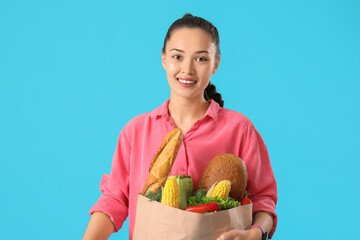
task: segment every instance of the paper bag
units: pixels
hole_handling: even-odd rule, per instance
[[[252,223],[252,204],[242,206],[222,211],[207,213],[194,213],[171,207],[149,199],[139,194],[138,196],[136,214],[135,225],[133,235],[133,240],[177,240],[184,239],[189,240],[193,239],[200,240],[214,240],[223,233],[233,229],[247,229]]]

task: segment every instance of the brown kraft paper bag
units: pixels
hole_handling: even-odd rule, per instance
[[[214,240],[223,233],[233,229],[246,229],[252,225],[252,204],[242,206],[222,211],[207,213],[194,213],[171,207],[149,199],[139,194],[137,202],[136,215],[133,237],[134,240],[171,240],[178,240],[182,239],[191,240]]]

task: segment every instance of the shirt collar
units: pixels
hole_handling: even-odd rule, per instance
[[[168,111],[168,105],[170,101],[170,99],[167,100],[159,107],[155,109],[151,112],[151,118],[155,118],[159,116],[169,116]]]
[[[155,118],[159,116],[166,117],[164,118],[168,118],[170,117],[168,111],[168,105],[170,101],[170,99],[167,99],[162,105],[151,112],[151,118]],[[211,99],[210,101],[210,105],[206,112],[205,116],[209,116],[213,118],[216,121],[221,110],[221,108],[218,103]]]

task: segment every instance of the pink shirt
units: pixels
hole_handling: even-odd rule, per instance
[[[261,136],[247,117],[237,112],[221,107],[212,100],[205,116],[197,121],[185,135],[176,159],[169,175],[190,175],[194,183],[194,189],[196,189],[204,169],[211,159],[219,153],[232,153],[243,159],[246,165],[248,173],[247,191],[252,194],[250,196],[253,203],[253,212],[266,211],[275,216],[274,226],[270,235],[275,231],[277,220],[275,209],[277,201],[277,187],[266,147]],[[117,146],[113,157],[111,174],[104,174],[100,184],[102,194],[97,202],[90,210],[90,214],[96,211],[101,211],[109,215],[118,231],[129,214],[129,227],[130,239],[132,239],[135,220],[137,197],[148,177],[150,163],[162,140],[169,131],[176,127],[168,112],[169,99],[158,108],[151,112],[139,115],[130,121],[120,133]]]

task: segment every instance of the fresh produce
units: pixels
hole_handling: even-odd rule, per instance
[[[188,205],[191,206],[201,205],[213,202],[217,202],[222,210],[224,210],[240,206],[240,202],[230,197],[223,199],[219,197],[212,198],[210,197],[203,196],[200,201],[196,201],[196,197],[194,196],[190,196],[188,199]]]
[[[172,207],[179,208],[179,187],[176,178],[176,176],[172,176],[168,178],[165,184],[162,195],[161,203]]]
[[[202,197],[206,196],[206,192],[207,193],[204,189],[198,189],[194,194],[196,203],[197,202],[201,202],[199,201],[203,198]]]
[[[176,175],[175,178],[176,176],[177,183],[179,187],[179,208],[182,209],[186,208],[187,206],[187,201],[188,197],[192,195],[193,191],[193,182],[190,176],[184,175]]]
[[[243,205],[251,204],[251,200],[248,198],[243,198],[243,200],[242,198],[240,202],[242,206]]]
[[[209,195],[209,197],[219,197],[223,199],[225,199],[229,197],[229,193],[231,189],[231,182],[228,180],[223,180],[221,181],[214,186],[216,187],[214,187]]]
[[[246,205],[251,203],[251,201],[248,197],[248,196],[249,195],[246,191],[245,196],[242,200],[241,198],[240,204],[241,202],[241,205]]]
[[[217,196],[211,197],[206,196],[207,192],[203,189],[198,189],[192,196],[191,194],[193,187],[193,183],[190,176],[184,175],[176,175],[169,177],[165,184],[165,187],[161,188],[160,187],[156,193],[149,192],[144,195],[151,199],[162,203],[172,207],[178,208],[189,211],[196,212],[209,212],[213,209],[208,210],[209,206],[215,206],[206,204],[213,203],[217,203],[220,209],[212,211],[217,211],[229,209],[243,205],[250,204],[251,200],[248,198],[248,194],[246,191],[245,197],[240,202],[231,197],[222,197],[222,194],[218,194]],[[212,191],[216,191],[216,186],[223,189],[228,187],[222,185],[225,183],[229,185],[228,180],[224,180],[222,184],[221,182],[214,184]],[[187,196],[186,207],[181,207],[185,204],[180,202],[185,198],[180,195]],[[226,191],[230,191],[228,188]],[[188,208],[193,207],[195,208]]]
[[[217,202],[219,205],[221,210],[229,209],[240,205],[240,202],[237,201],[233,198],[229,197],[229,193],[231,189],[231,182],[228,180],[223,180],[219,182],[215,182],[211,188],[208,191],[206,195],[204,195],[206,191],[203,189],[199,189],[195,192],[194,196],[192,196],[188,198],[188,202],[189,206],[201,206],[205,205],[209,203]]]
[[[193,182],[190,176],[186,175],[175,175],[168,178],[165,184],[166,188],[164,187],[159,188],[154,194],[152,191],[147,191],[144,196],[152,200],[164,203],[167,205],[172,206],[182,209],[187,208],[188,197],[192,195],[193,189]],[[178,206],[172,203],[174,198],[179,202]]]
[[[219,211],[221,210],[219,205],[218,202],[212,202],[210,203],[209,203],[201,205],[190,206],[184,209],[184,210],[192,212],[199,213],[210,212]]]
[[[163,187],[160,188],[154,193],[151,191],[146,192],[146,194],[144,196],[152,200],[156,201],[161,202],[162,194]]]

